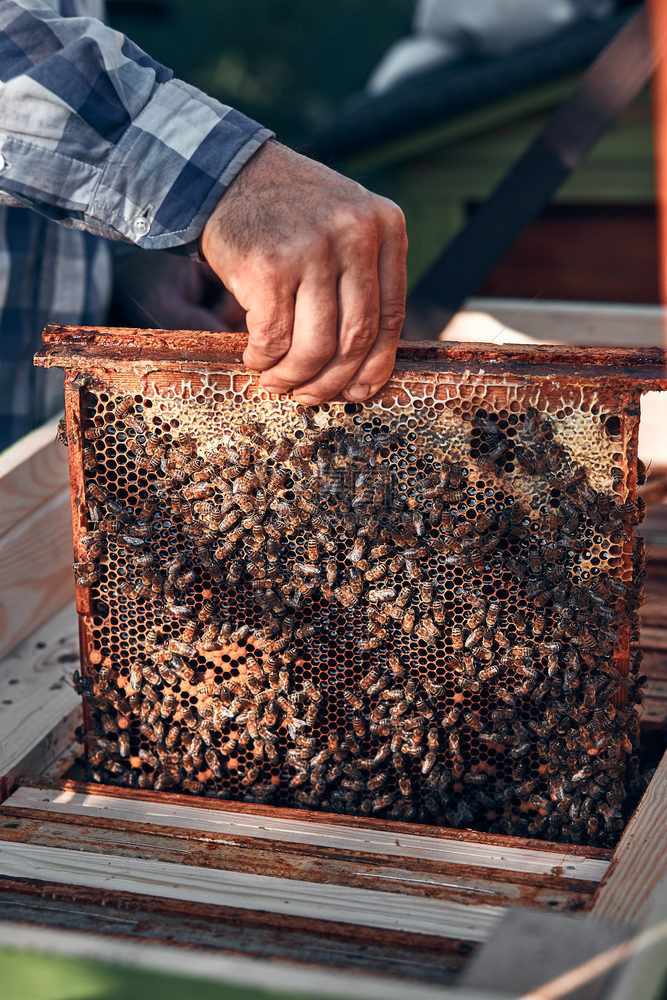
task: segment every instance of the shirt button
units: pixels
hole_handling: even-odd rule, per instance
[[[139,236],[143,236],[147,234],[150,228],[150,225],[146,218],[142,217],[138,217],[133,221],[132,226],[134,232]]]
[[[7,162],[2,154],[0,154],[0,171],[4,170],[7,166]]]

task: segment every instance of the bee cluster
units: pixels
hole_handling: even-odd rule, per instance
[[[262,420],[261,406],[214,443],[187,430],[144,397],[89,393],[82,451],[88,522],[74,574],[91,598],[86,669],[75,679],[87,705],[87,764],[93,781],[579,842],[610,843],[624,824],[623,804],[637,773],[639,653],[627,673],[628,640],[637,641],[643,550],[633,531],[642,514],[638,501],[621,499],[614,473],[603,490],[566,448],[553,417],[530,406],[517,413],[478,406],[450,439],[418,421],[398,422],[350,404],[313,411],[290,405],[288,431]],[[617,572],[630,552],[632,574]]]

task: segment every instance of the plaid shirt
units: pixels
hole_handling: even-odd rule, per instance
[[[103,0],[0,0],[0,450],[52,414],[63,403],[57,374],[32,367],[32,357],[45,322],[95,324],[103,320],[110,296],[111,276],[108,240],[128,241],[148,250],[178,248],[191,255],[208,216],[244,163],[272,133],[182,81],[101,20]]]

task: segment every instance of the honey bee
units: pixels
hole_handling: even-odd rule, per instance
[[[104,766],[107,771],[113,775],[117,776],[123,774],[125,770],[125,765],[119,761],[111,759],[112,760],[107,760]]]
[[[143,673],[143,664],[139,661],[134,661],[130,664],[129,675],[129,683],[133,691],[137,692],[141,690],[144,678]]]
[[[461,707],[457,704],[442,716],[441,725],[445,728],[449,728],[457,724],[461,714]]]
[[[171,789],[178,785],[181,779],[181,771],[177,767],[169,770],[163,770],[157,775],[153,784],[153,788],[157,791],[162,791]]]
[[[397,656],[393,654],[388,654],[387,661],[393,677],[398,679],[405,676],[405,669]]]
[[[363,701],[356,693],[349,689],[343,689],[342,694],[345,701],[356,711],[361,711],[363,707]]]
[[[416,620],[416,616],[413,610],[409,610],[403,617],[401,625],[403,632],[409,635],[414,631]]]
[[[392,793],[386,793],[377,797],[372,800],[372,812],[376,813],[384,810],[393,804],[394,797]]]
[[[105,503],[108,499],[109,495],[106,490],[97,484],[94,482],[87,485],[87,493],[95,500],[101,503]],[[95,520],[93,517],[91,520]]]
[[[463,713],[463,720],[472,730],[479,732],[482,730],[483,726],[482,720],[477,712],[471,710]]]
[[[359,714],[355,713],[352,717],[352,724],[355,734],[359,739],[363,739],[366,735],[366,726],[363,717]]]
[[[218,753],[213,747],[209,747],[204,754],[204,758],[207,766],[215,778],[219,779],[223,777],[223,771]]]
[[[430,643],[439,638],[441,634],[435,622],[427,616],[426,616],[420,620],[416,626],[415,631],[418,637]]]
[[[197,621],[192,617],[185,625],[181,633],[182,641],[188,644],[192,644],[195,640],[198,634],[199,628]]]
[[[192,584],[196,582],[197,578],[197,574],[195,570],[190,567],[177,577],[174,581],[176,587],[181,590],[185,590],[191,587]]]
[[[154,728],[158,722],[160,715],[160,709],[159,700],[156,699],[149,707],[147,712],[145,721],[147,726],[153,727],[152,730],[152,737],[155,742],[157,742],[158,738]],[[146,697],[146,691],[144,691],[144,697]]]
[[[218,637],[218,622],[210,622],[203,630],[199,640],[199,643],[204,651],[210,651],[219,648]]]
[[[88,440],[96,440],[106,435],[107,431],[106,426],[100,426],[94,425],[86,429],[84,433],[84,437]]]
[[[176,706],[176,696],[173,692],[165,691],[162,696],[162,700],[160,706],[160,714],[163,719],[166,719],[173,711]]]
[[[138,550],[143,548],[145,544],[145,540],[132,534],[128,534],[127,532],[117,534],[116,538],[117,544],[124,548]]]
[[[127,580],[121,580],[118,586],[121,594],[130,602],[134,602],[136,596],[135,589],[131,583]]]
[[[429,750],[423,759],[421,767],[421,772],[424,776],[428,776],[431,772],[436,762],[436,752],[433,750]]]
[[[113,411],[114,415],[117,420],[122,420],[128,413],[134,409],[135,399],[130,395],[126,395],[117,400],[113,407]]]

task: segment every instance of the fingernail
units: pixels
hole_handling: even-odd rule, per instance
[[[344,391],[343,395],[350,400],[359,401],[366,399],[371,393],[371,387],[367,385],[357,384],[350,384]]]
[[[301,395],[297,396],[293,394],[293,399],[298,403],[305,405],[318,405],[320,401],[318,398],[310,395]]]
[[[282,395],[285,394],[285,389],[277,387],[266,384],[260,382],[260,388],[272,394]]]

